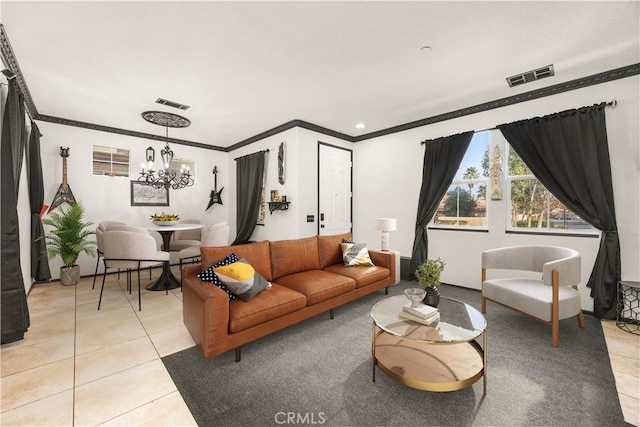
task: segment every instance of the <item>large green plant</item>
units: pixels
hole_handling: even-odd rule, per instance
[[[42,223],[52,227],[50,234],[46,236],[46,253],[51,259],[59,255],[65,267],[70,267],[75,265],[79,255],[84,252],[89,255],[95,255],[95,241],[89,240],[90,236],[96,232],[88,228],[92,223],[83,221],[84,210],[80,204],[74,204],[67,211],[60,207],[60,212],[54,212],[50,218],[43,219]]]
[[[418,266],[414,273],[415,276],[420,283],[426,286],[437,286],[440,281],[440,273],[445,269],[446,263],[440,258],[435,259],[428,259],[426,260]]]

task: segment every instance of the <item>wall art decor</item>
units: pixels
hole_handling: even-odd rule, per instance
[[[144,185],[143,183],[133,180],[131,183],[131,206],[169,206],[169,190],[163,187],[159,188],[155,188],[149,185]]]
[[[491,200],[501,200],[503,191],[502,185],[503,163],[503,158],[501,152],[500,145],[496,144],[492,145],[491,162],[490,169],[489,171],[491,188],[490,193]]]

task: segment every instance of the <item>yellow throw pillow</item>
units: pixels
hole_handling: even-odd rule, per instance
[[[239,298],[244,301],[248,301],[262,291],[270,287],[271,284],[258,273],[255,270],[243,257],[236,262],[215,268],[214,271],[219,280]]]

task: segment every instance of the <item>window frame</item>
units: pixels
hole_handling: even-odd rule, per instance
[[[91,167],[93,176],[100,176],[124,178],[129,178],[131,175],[131,150],[127,148],[112,147],[98,144],[92,144],[91,158],[92,162]],[[104,151],[97,150],[100,152],[109,153],[109,160],[95,159],[96,147],[104,148]],[[114,154],[119,151],[127,153],[127,162],[114,161]],[[109,172],[105,173],[96,173],[95,163],[108,165]],[[127,166],[127,173],[126,175],[115,172],[113,166],[114,164]]]

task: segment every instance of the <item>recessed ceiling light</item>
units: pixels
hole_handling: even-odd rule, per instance
[[[359,123],[354,126],[358,129],[362,129],[366,127],[363,123]]]

